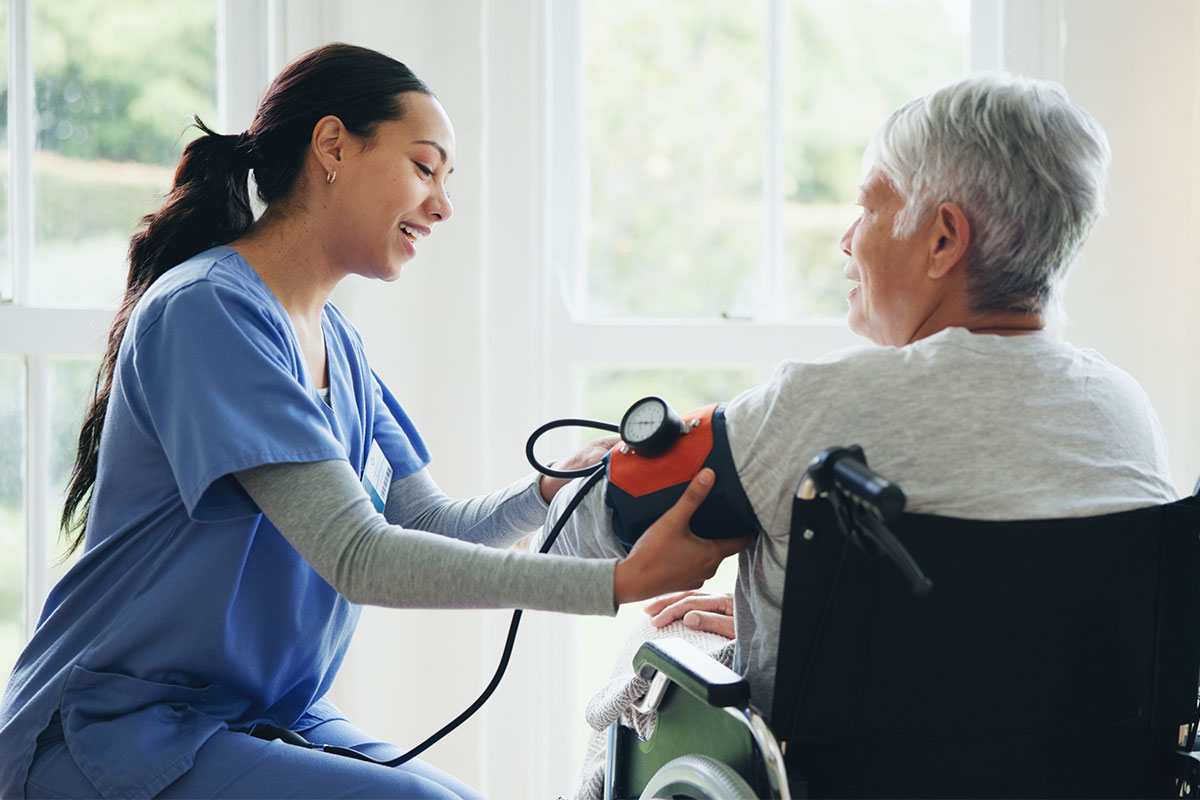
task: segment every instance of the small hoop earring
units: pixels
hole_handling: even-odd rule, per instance
[[[330,173],[327,173],[327,183],[332,184],[336,177],[336,170]]]

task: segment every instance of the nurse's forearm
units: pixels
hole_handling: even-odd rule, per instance
[[[352,602],[393,607],[430,608],[527,608],[587,614],[614,614],[613,587],[614,561],[539,555],[491,548],[391,525],[375,510],[352,469],[345,461],[263,465],[235,475],[264,514],[323,578]]]
[[[407,528],[438,533],[462,540],[493,546],[507,546],[540,527],[545,517],[547,505],[541,495],[535,475],[528,476],[499,491],[466,500],[453,500],[441,490],[426,467],[391,484],[384,514],[390,523]]]

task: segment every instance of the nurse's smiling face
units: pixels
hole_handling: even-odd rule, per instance
[[[317,188],[330,190],[331,210],[338,219],[337,260],[351,273],[388,280],[398,279],[404,264],[413,258],[435,225],[448,219],[454,212],[445,187],[454,166],[455,134],[445,111],[433,96],[411,91],[403,96],[405,113],[402,119],[379,123],[370,139],[351,138],[339,161],[332,185]]]

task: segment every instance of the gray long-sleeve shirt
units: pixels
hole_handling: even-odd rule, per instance
[[[817,362],[784,362],[769,381],[741,394],[726,406],[727,431],[738,474],[763,529],[753,546],[739,555],[739,576],[735,593],[736,669],[749,678],[756,707],[771,712],[792,503],[802,472],[814,456],[827,446],[861,444],[873,468],[905,488],[909,510],[975,519],[1021,519],[1087,516],[1173,501],[1178,495],[1169,475],[1164,437],[1154,411],[1138,382],[1093,351],[1075,348],[1049,333],[1013,336],[981,335],[953,327],[903,348],[865,347],[837,353]],[[582,503],[552,551],[600,557],[622,557],[625,549],[614,537],[603,483]],[[578,489],[568,486],[551,503],[553,517]]]
[[[546,509],[535,480],[529,477],[493,494],[454,502],[438,489],[427,468],[391,483],[384,515],[377,513],[351,466],[343,460],[263,465],[237,473],[237,478],[260,509],[319,574],[349,600],[356,603],[409,608],[526,608],[585,614],[612,615],[614,558],[602,560],[521,552],[502,548],[541,525]]]

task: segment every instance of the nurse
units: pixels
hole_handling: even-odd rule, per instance
[[[84,423],[63,522],[84,554],[51,593],[33,638],[18,661],[0,707],[0,796],[117,797],[475,797],[470,787],[419,761],[389,768],[247,735],[258,722],[288,728],[317,743],[352,746],[383,759],[402,752],[355,729],[325,697],[345,653],[363,603],[400,607],[515,607],[611,616],[617,604],[697,586],[745,541],[707,541],[691,536],[687,520],[712,481],[705,472],[623,561],[532,555],[503,548],[539,526],[560,482],[530,477],[490,495],[459,502],[445,497],[428,473],[429,453],[408,416],[368,365],[362,340],[327,297],[348,274],[393,281],[435,226],[453,213],[446,189],[456,153],[452,126],[432,92],[401,63],[374,51],[336,43],[307,53],[286,68],[268,89],[249,130],[235,137],[206,133],[185,148],[171,193],[131,241],[128,291],[109,336],[95,400]],[[566,468],[591,461],[610,444],[601,440],[562,462]],[[246,183],[251,169],[265,210],[255,222]]]

